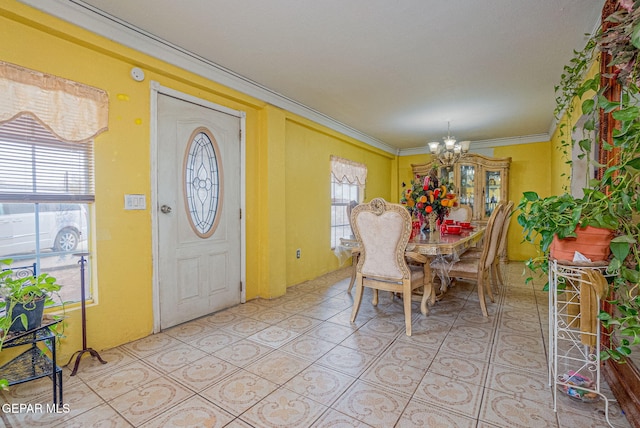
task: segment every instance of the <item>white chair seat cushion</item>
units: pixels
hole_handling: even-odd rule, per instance
[[[478,265],[478,259],[462,259],[451,266],[451,271],[468,273],[471,274],[476,274],[479,268]]]

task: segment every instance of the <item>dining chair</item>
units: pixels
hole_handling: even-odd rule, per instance
[[[464,204],[460,204],[460,205],[449,210],[449,214],[445,218],[460,222],[470,222],[472,217],[472,210],[470,206]]]
[[[514,203],[513,201],[509,201],[504,210],[503,220],[499,242],[499,244],[492,265],[492,275],[494,283],[497,287],[504,287],[504,282],[500,266],[500,258],[505,253],[507,242],[508,231],[511,222],[510,218],[513,211]]]
[[[426,256],[406,251],[411,231],[411,217],[404,206],[387,202],[381,198],[375,198],[369,203],[357,205],[352,212],[352,222],[356,238],[361,244],[361,251],[356,268],[356,291],[351,318],[351,322],[355,321],[361,304],[364,287],[370,288],[374,291],[373,306],[377,305],[377,290],[389,291],[396,294],[402,293],[406,331],[406,335],[411,336],[412,331],[411,324],[411,296],[413,290],[424,286],[424,265],[427,261]],[[411,265],[407,263],[407,259],[422,264],[420,265]]]
[[[499,224],[495,226],[500,228],[500,234],[498,247],[491,265],[491,277],[492,283],[496,290],[504,284],[503,278],[500,266],[500,259],[506,248],[508,231],[510,224],[510,217],[512,213],[514,205],[514,201],[509,201],[504,208],[504,212]],[[480,258],[482,248],[471,248],[459,257],[462,259]]]
[[[480,306],[484,316],[488,318],[488,313],[485,298],[485,293],[488,294],[492,302],[495,302],[489,281],[489,279],[492,263],[496,255],[501,231],[501,222],[505,214],[505,204],[501,203],[495,208],[488,221],[485,232],[482,248],[479,257],[475,258],[461,258],[457,261],[445,266],[438,266],[436,261],[430,266],[438,268],[447,270],[449,278],[457,278],[475,280],[477,284],[477,288]]]

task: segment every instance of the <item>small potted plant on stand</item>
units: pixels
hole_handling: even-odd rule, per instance
[[[7,266],[0,271],[0,352],[4,342],[10,334],[31,330],[40,326],[42,322],[44,307],[55,303],[54,296],[61,302],[58,292],[61,288],[56,279],[47,273],[41,273],[37,275],[28,275],[18,277],[10,267],[11,260],[0,260],[0,266]]]

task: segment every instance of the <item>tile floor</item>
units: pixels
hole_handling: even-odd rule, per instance
[[[413,337],[405,336],[401,300],[381,292],[381,303],[374,309],[367,294],[355,324],[348,322],[353,298],[346,292],[350,271],[343,269],[290,288],[285,296],[274,300],[255,300],[101,353],[108,364],[103,366],[85,356],[76,377],[65,371],[64,398],[71,411],[65,414],[31,413],[16,414],[0,412],[0,425],[11,427],[351,427],[578,427],[606,427],[601,403],[593,405],[573,402],[568,397],[559,397],[557,414],[553,411],[551,390],[547,383],[546,339],[547,335],[547,296],[538,285],[524,285],[521,263],[506,265],[506,286],[489,306],[491,318],[483,319],[473,284],[460,282],[423,317],[414,303]],[[15,386],[0,396],[3,403],[46,403],[51,396],[49,379]],[[610,418],[618,428],[630,426],[615,405]]]

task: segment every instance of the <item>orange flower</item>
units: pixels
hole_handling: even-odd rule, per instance
[[[425,209],[425,210],[427,213],[431,213],[433,210],[434,209],[430,206],[427,206]]]

